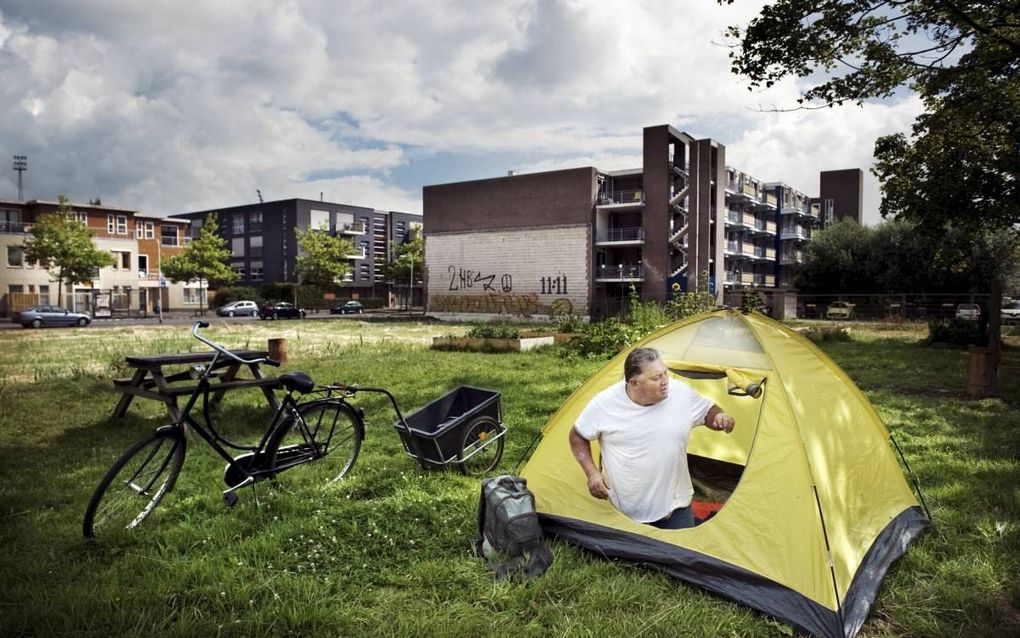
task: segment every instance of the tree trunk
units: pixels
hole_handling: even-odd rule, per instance
[[[995,276],[991,282],[988,306],[988,346],[990,355],[987,360],[987,366],[986,373],[989,380],[987,396],[997,396],[999,388],[998,379],[998,372],[1001,359],[1001,319],[1002,293],[1003,287],[1001,277]]]

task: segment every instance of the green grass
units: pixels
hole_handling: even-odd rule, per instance
[[[664,636],[777,636],[785,627],[750,610],[633,564],[604,560],[554,541],[555,564],[542,578],[527,584],[496,584],[471,551],[479,482],[451,472],[424,471],[401,450],[390,406],[375,396],[356,399],[367,412],[368,433],[356,468],[342,483],[316,492],[258,485],[258,508],[249,488],[233,510],[221,505],[223,462],[198,440],[191,443],[179,485],[138,531],[114,541],[85,542],[80,531],[83,509],[98,480],[121,451],[144,432],[165,421],[165,413],[151,402],[137,401],[125,419],[108,419],[116,400],[108,378],[124,375],[124,355],[197,349],[183,327],[71,331],[12,331],[0,335],[0,580],[0,635],[117,635]],[[974,401],[963,398],[966,352],[920,346],[923,333],[909,327],[852,329],[850,341],[824,341],[821,346],[856,379],[890,427],[922,485],[936,523],[889,573],[863,634],[869,636],[1000,636],[1020,633],[1020,385],[1020,353],[1012,343],[1005,353],[1003,398]],[[407,413],[462,383],[499,389],[509,434],[501,470],[512,471],[552,411],[603,362],[562,357],[556,350],[509,354],[439,352],[424,348],[429,336],[467,329],[442,325],[371,325],[358,322],[293,322],[268,325],[248,322],[214,324],[213,337],[232,346],[260,347],[269,336],[287,336],[291,370],[304,369],[317,380],[381,385],[392,390]],[[261,429],[260,393],[231,394],[219,411],[231,435],[251,438]]]

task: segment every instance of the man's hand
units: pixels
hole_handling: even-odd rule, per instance
[[[604,477],[601,472],[597,471],[588,476],[588,488],[591,495],[596,498],[601,499],[607,499],[609,494],[609,488],[605,481]]]
[[[729,415],[721,411],[717,411],[709,423],[705,424],[710,428],[717,431],[723,431],[727,433],[731,433],[735,425],[735,420]]]

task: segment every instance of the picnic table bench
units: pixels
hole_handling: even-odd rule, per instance
[[[191,395],[197,387],[190,374],[194,365],[212,363],[216,352],[196,352],[192,353],[137,356],[125,356],[125,363],[135,370],[131,378],[114,379],[114,390],[122,394],[113,414],[114,418],[123,417],[135,396],[160,401],[166,405],[172,419],[176,422],[182,417],[177,401],[178,397]],[[214,393],[214,402],[219,402],[227,390],[254,388],[261,389],[268,402],[274,409],[279,407],[279,402],[272,390],[280,385],[276,377],[263,377],[258,363],[243,364],[235,360],[221,356],[216,362],[211,376],[218,380],[211,383],[211,389]],[[231,352],[241,358],[249,360],[267,357],[267,351],[239,350]],[[236,378],[243,366],[250,370],[252,378]],[[167,369],[187,365],[184,371],[171,372]],[[193,383],[180,384],[189,381]]]

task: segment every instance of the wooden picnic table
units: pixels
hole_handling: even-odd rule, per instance
[[[181,420],[181,412],[177,399],[183,395],[186,399],[196,390],[197,384],[190,374],[194,365],[212,363],[216,352],[203,352],[125,357],[125,363],[135,370],[130,379],[114,379],[114,389],[122,395],[113,413],[114,418],[123,417],[135,396],[159,401],[165,403],[174,422]],[[264,377],[258,363],[243,364],[231,358],[221,355],[216,362],[211,377],[211,389],[214,393],[214,402],[220,401],[226,391],[235,389],[260,388],[273,409],[279,408],[279,402],[273,392],[273,388],[280,387],[276,377]],[[244,360],[265,358],[269,354],[265,351],[239,350],[231,352]],[[243,367],[248,368],[253,378],[236,378]],[[183,371],[171,372],[170,369],[186,366]]]

